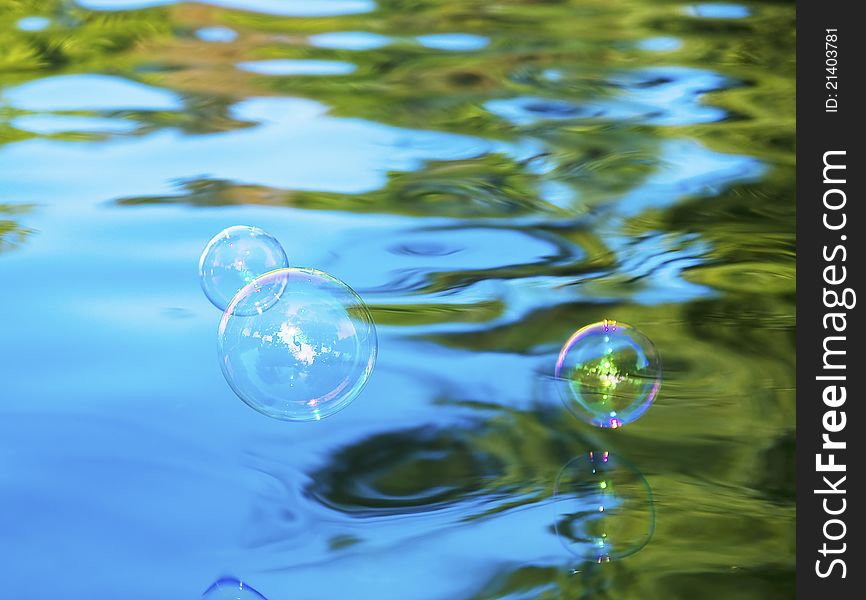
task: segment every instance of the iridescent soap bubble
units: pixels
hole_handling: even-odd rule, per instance
[[[201,597],[206,600],[268,600],[263,595],[253,588],[241,581],[232,577],[223,577],[212,584]]]
[[[233,226],[224,230],[211,239],[202,252],[199,263],[199,275],[202,288],[206,296],[215,306],[224,311],[238,291],[259,276],[270,271],[288,266],[288,259],[282,247],[275,238],[258,227],[242,226]],[[269,294],[258,298],[263,302],[274,298],[282,290],[276,289],[268,289]],[[247,306],[254,314],[260,307]]]
[[[606,562],[636,553],[648,543],[654,532],[655,518],[651,489],[642,474],[634,467],[608,451],[591,451],[573,459],[562,468],[555,483],[554,494],[557,515],[555,526],[557,536],[568,551],[583,561]]]
[[[251,407],[273,418],[294,421],[317,420],[333,414],[348,405],[363,389],[375,365],[378,343],[373,319],[362,299],[345,283],[321,271],[305,268],[286,268],[273,271],[256,279],[237,294],[223,315],[219,328],[218,344],[221,368],[229,384],[239,397]],[[255,311],[262,304],[268,305],[266,310]],[[282,290],[275,299],[272,292],[276,289]]]
[[[626,324],[608,320],[585,326],[573,334],[560,351],[555,370],[555,380],[564,404],[575,416],[596,426],[616,428],[636,420],[648,410],[657,395],[662,379],[661,359],[652,342],[638,330]]]

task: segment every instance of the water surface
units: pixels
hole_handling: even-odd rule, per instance
[[[0,0],[0,323],[0,503],[0,570],[20,598],[195,599],[221,578],[237,577],[271,600],[647,598],[774,599],[793,595],[794,541],[794,119],[793,3],[709,3],[638,0],[441,0],[212,0],[195,4],[164,0]],[[196,276],[198,253],[215,232],[234,224],[258,225],[280,238],[293,265],[318,267],[344,280],[367,299],[380,330],[379,362],[368,387],[353,406],[316,424],[272,421],[246,407],[224,383],[216,358],[217,313],[201,292]],[[631,323],[655,341],[665,366],[665,382],[654,407],[642,419],[617,431],[594,431],[570,416],[548,385],[559,348],[575,329],[605,317]],[[645,477],[655,500],[655,535],[638,553],[597,567],[577,563],[554,533],[553,483],[562,465],[592,446],[626,457]]]

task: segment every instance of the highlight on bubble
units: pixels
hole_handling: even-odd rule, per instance
[[[224,313],[219,325],[218,346],[221,369],[231,388],[248,405],[267,416],[288,421],[320,420],[348,406],[363,390],[374,368],[378,350],[378,338],[372,315],[364,302],[349,286],[329,274],[310,268],[283,268],[265,274],[251,282],[234,297]],[[267,310],[256,310],[266,304]],[[272,291],[281,290],[276,297]]]
[[[617,428],[635,421],[649,409],[656,398],[662,383],[662,368],[661,359],[654,345],[649,338],[632,326],[607,319],[578,329],[561,348],[555,367],[554,380],[561,399],[570,412],[580,419],[598,427]]]
[[[202,595],[202,599],[207,600],[268,600],[261,593],[245,583],[233,577],[223,577],[213,583]]]
[[[282,246],[272,235],[257,227],[237,225],[227,228],[212,238],[204,248],[199,261],[199,277],[202,289],[209,300],[218,308],[223,311],[227,308],[235,294],[259,276],[276,269],[288,267],[288,259]],[[245,305],[246,309],[254,313],[266,310],[269,302],[275,299],[282,290],[275,286],[263,290],[268,293],[257,295],[258,305]]]
[[[560,541],[568,552],[585,562],[605,563],[615,559],[621,559],[636,553],[649,543],[655,528],[655,516],[651,488],[642,474],[633,466],[611,452],[594,450],[578,456],[564,466],[556,479],[554,494],[556,512],[555,531]]]

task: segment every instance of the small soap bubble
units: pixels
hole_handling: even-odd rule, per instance
[[[608,451],[592,451],[575,458],[564,466],[557,477],[554,494],[557,516],[555,527],[558,538],[568,551],[583,561],[601,563],[635,554],[648,543],[654,532],[655,518],[651,489],[643,476],[637,469]]]
[[[321,271],[305,268],[286,268],[270,272],[258,278],[239,292],[225,311],[219,326],[218,344],[221,368],[230,386],[243,401],[256,410],[276,419],[294,421],[320,420],[344,408],[362,391],[375,365],[378,346],[376,330],[371,314],[362,299],[345,283]],[[272,292],[275,288],[283,291],[274,299]],[[255,310],[263,304],[267,305],[266,311]]]
[[[661,385],[662,375],[661,359],[653,343],[638,330],[626,324],[608,320],[585,326],[573,334],[561,349],[555,368],[555,382],[564,404],[577,417],[596,426],[616,428],[636,420],[645,413],[652,404]]]
[[[266,600],[268,599],[256,590],[245,583],[232,577],[224,577],[213,583],[203,594],[202,598],[206,600]]]
[[[258,227],[242,226],[233,226],[224,230],[211,239],[204,249],[199,262],[199,273],[202,289],[210,301],[218,308],[224,311],[238,291],[259,276],[270,271],[288,266],[288,259],[282,247],[275,238]],[[266,294],[260,294],[256,297],[262,304],[256,306],[245,305],[254,314],[276,298],[282,290],[277,287],[265,288]]]

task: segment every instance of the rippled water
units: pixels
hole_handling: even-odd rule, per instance
[[[195,4],[160,0],[0,0],[0,429],[0,571],[17,598],[195,599],[217,582],[241,580],[271,600],[643,598],[788,599],[793,593],[794,305],[793,4],[777,2],[707,3],[660,0],[211,0]],[[317,423],[275,422],[249,409],[227,388],[214,355],[219,314],[201,293],[196,276],[197,254],[215,232],[237,223],[261,225],[282,241],[292,264],[321,268],[347,282],[368,300],[380,333],[379,363],[363,395],[343,412]],[[548,385],[559,348],[576,328],[608,317],[633,324],[652,339],[664,360],[665,382],[653,408],[640,420],[616,431],[594,431],[570,415]],[[654,501],[654,534],[640,552],[601,565],[581,564],[557,540],[554,482],[562,466],[593,447],[615,451],[644,475]]]

